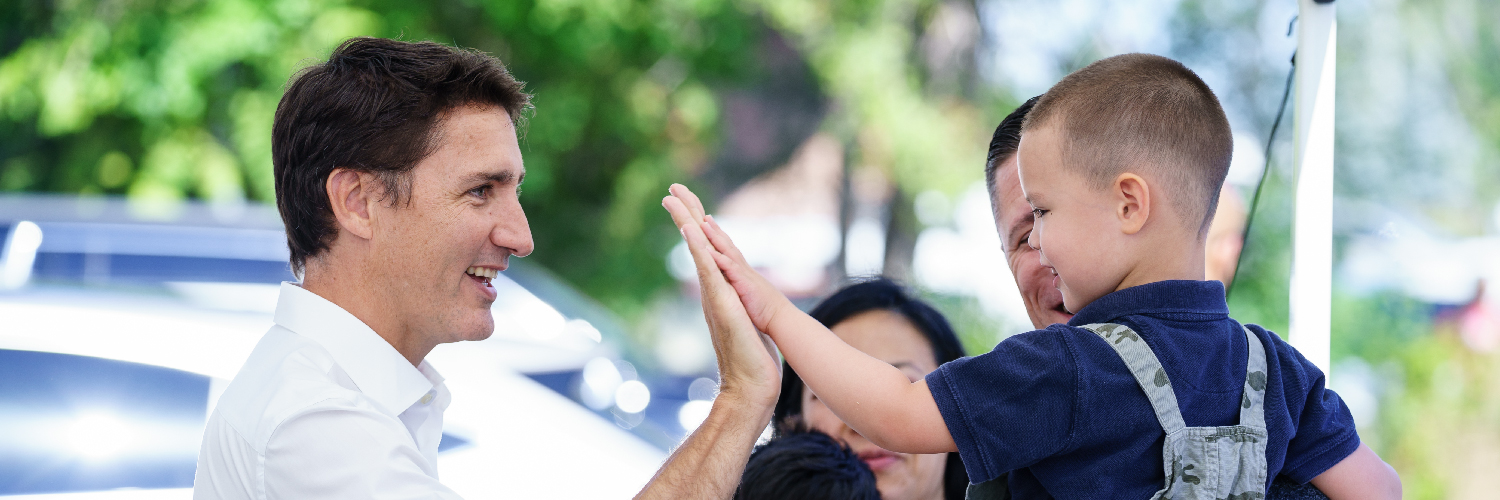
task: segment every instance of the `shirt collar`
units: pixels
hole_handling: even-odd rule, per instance
[[[1168,280],[1141,285],[1119,290],[1103,296],[1082,308],[1068,323],[1071,327],[1097,323],[1105,323],[1128,315],[1165,313],[1215,314],[1227,316],[1228,310],[1223,283],[1218,281]]]
[[[275,323],[316,342],[324,348],[364,395],[370,398],[382,412],[396,416],[442,386],[443,379],[425,360],[418,366],[414,366],[391,345],[363,322],[339,306],[293,283],[283,281],[275,314]]]

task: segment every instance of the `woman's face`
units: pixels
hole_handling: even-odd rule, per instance
[[[891,452],[875,445],[846,425],[804,386],[802,397],[802,417],[808,426],[845,442],[874,472],[880,493],[885,500],[922,500],[943,498],[943,478],[947,459],[946,454],[916,455]],[[914,382],[936,369],[934,351],[922,333],[901,314],[885,310],[873,310],[850,317],[830,329],[848,344],[899,369]]]

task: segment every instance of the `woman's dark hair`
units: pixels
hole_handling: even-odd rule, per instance
[[[879,500],[880,496],[873,473],[865,463],[846,446],[821,432],[799,429],[794,432],[783,435],[755,449],[749,458],[733,500]]]
[[[944,316],[927,303],[913,297],[905,288],[888,278],[876,277],[847,286],[831,295],[816,306],[809,314],[825,326],[830,328],[856,315],[871,311],[883,310],[898,313],[912,324],[926,339],[932,347],[936,364],[940,365],[964,356],[964,350],[957,336]],[[781,392],[775,408],[773,421],[777,423],[778,432],[787,433],[787,428],[800,422],[802,411],[802,395],[805,384],[789,365],[784,363]],[[958,453],[949,453],[944,479],[945,497],[949,499],[962,499],[969,481]]]
[[[326,62],[303,69],[293,77],[275,112],[272,130],[272,157],[277,202],[287,233],[292,270],[300,276],[307,259],[326,249],[337,232],[325,186],[331,172],[338,168],[374,173],[384,185],[384,197],[395,203],[408,195],[411,169],[440,146],[439,123],[448,111],[464,106],[502,107],[515,123],[530,107],[530,97],[499,61],[490,55],[429,42],[411,42],[361,37],[348,40],[335,49]]]

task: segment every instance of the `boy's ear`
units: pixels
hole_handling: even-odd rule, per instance
[[[1141,230],[1150,216],[1151,208],[1151,189],[1146,180],[1138,175],[1129,172],[1121,174],[1114,182],[1112,191],[1116,199],[1116,215],[1121,225],[1122,232],[1128,235],[1135,234]]]
[[[344,230],[362,239],[367,240],[373,238],[372,203],[378,203],[379,194],[371,191],[380,187],[372,175],[347,169],[339,168],[331,172],[325,185],[330,204],[330,208],[339,226]]]

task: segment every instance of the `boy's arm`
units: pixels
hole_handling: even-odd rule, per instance
[[[849,345],[816,320],[799,310],[755,274],[753,278],[731,276],[730,281],[744,296],[748,287],[755,293],[775,292],[782,304],[763,328],[772,336],[787,361],[812,391],[842,420],[857,432],[881,447],[896,452],[926,454],[958,451],[925,379],[913,382],[900,370]],[[760,280],[760,284],[737,284],[737,279]],[[736,270],[747,275],[755,272],[746,266]]]
[[[1402,495],[1402,488],[1398,474],[1366,445],[1361,443],[1357,450],[1326,471],[1312,479],[1311,483],[1331,499],[1399,499]]]
[[[683,221],[696,218],[678,211],[702,213],[701,203],[690,191],[680,186],[673,186],[672,192],[683,204],[668,204],[695,259],[705,255],[711,256],[734,289],[755,326],[770,335],[790,364],[814,393],[849,426],[879,446],[893,451],[909,453],[933,453],[958,451],[924,379],[913,383],[898,369],[849,346],[816,320],[802,312],[751,268],[730,240],[710,217],[701,217],[698,228],[683,227]]]

